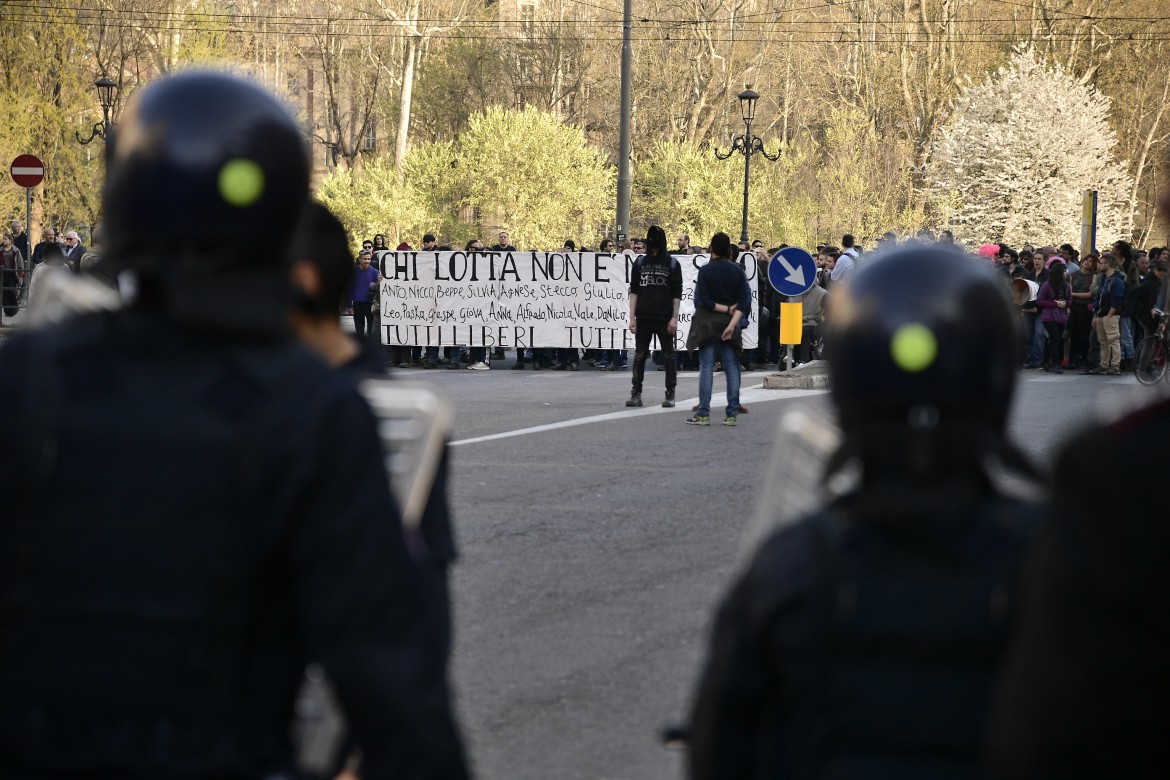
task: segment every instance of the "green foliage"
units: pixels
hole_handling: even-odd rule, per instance
[[[428,208],[426,199],[413,182],[399,183],[391,153],[369,159],[360,174],[348,169],[338,168],[322,182],[317,194],[319,200],[333,212],[347,229],[356,246],[379,233],[384,233],[391,248],[404,240],[417,247],[424,233],[433,231],[433,216]]]
[[[50,15],[50,21],[42,24],[11,20],[6,21],[6,34],[0,36],[0,64],[4,86],[0,91],[0,147],[11,154],[2,161],[5,166],[19,153],[33,153],[42,159],[46,166],[45,182],[34,190],[34,221],[67,229],[92,226],[99,215],[103,145],[100,139],[85,147],[78,144],[73,134],[79,130],[84,137],[101,114],[92,85],[94,76],[75,65],[86,55],[84,40],[77,39],[68,23],[75,13],[62,8],[47,8],[43,13]],[[5,171],[0,189],[0,207],[6,220],[14,216],[24,222],[24,190],[15,185]]]
[[[534,110],[506,111],[497,108],[471,117],[469,129],[454,141],[425,143],[415,146],[405,160],[400,184],[390,154],[369,158],[360,173],[338,170],[323,181],[317,197],[338,216],[356,241],[380,232],[418,247],[422,234],[433,231],[442,243],[461,245],[471,238],[484,236],[489,244],[496,229],[507,229],[517,247],[557,248],[566,237],[577,236],[579,242],[589,243],[598,235],[613,201],[613,176],[598,150],[588,145],[581,130],[561,123],[551,114]],[[460,214],[479,214],[478,222],[461,222]]]
[[[468,130],[458,138],[457,166],[461,172],[459,188],[465,194],[465,202],[478,213],[482,230],[507,229],[517,247],[558,247],[567,236],[576,235],[578,242],[592,242],[613,206],[614,176],[599,150],[587,143],[582,129],[560,122],[554,114],[533,109],[517,111],[496,108],[471,116]]]
[[[471,238],[478,237],[476,225],[462,223],[458,217],[466,202],[466,192],[462,184],[455,142],[436,141],[414,145],[404,161],[404,179],[416,194],[430,218],[430,226],[427,232],[432,232],[439,237],[440,244],[463,245]]]
[[[480,41],[457,38],[449,41],[430,57],[418,71],[414,88],[414,108],[411,119],[412,139],[447,139],[466,130],[470,115],[484,111],[489,105],[507,102],[508,97],[499,78],[502,64],[499,50],[504,42],[495,40]]]
[[[684,232],[690,234],[695,245],[704,246],[714,232],[721,230],[738,239],[742,208],[743,158],[738,154],[726,161],[719,161],[710,149],[696,148],[683,141],[661,141],[656,143],[647,158],[635,162],[631,199],[631,226],[640,226],[634,233],[643,235],[649,226],[655,224],[662,226],[670,233]]]
[[[776,144],[766,145],[769,154],[780,154],[775,162],[757,154],[752,157],[748,207],[750,241],[758,238],[770,247],[783,243],[808,247],[839,229],[863,234],[901,225],[896,191],[872,189],[865,177],[871,172],[862,131],[849,125],[856,117],[836,115],[825,143],[819,151],[809,142],[791,144],[783,148]],[[695,148],[683,141],[663,141],[656,144],[650,156],[636,164],[630,222],[641,230],[656,223],[672,231],[689,233],[696,245],[705,245],[715,231],[724,231],[737,241],[741,233],[744,159],[738,152],[727,160],[718,160],[711,149]]]
[[[868,241],[887,231],[908,227],[911,219],[905,208],[911,188],[910,171],[897,163],[911,158],[908,153],[894,158],[882,153],[881,147],[889,144],[879,140],[862,111],[848,107],[833,107],[829,113],[823,146],[824,164],[820,172],[821,190],[820,201],[823,216],[837,228],[832,234],[851,232],[860,240]]]

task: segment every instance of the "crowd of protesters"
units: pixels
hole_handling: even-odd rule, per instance
[[[1133,369],[1138,344],[1159,325],[1156,311],[1165,309],[1170,246],[1141,250],[1122,240],[1111,245],[1108,251],[1082,254],[1070,244],[1013,247],[1000,243],[984,243],[972,252],[957,243],[949,230],[935,236],[922,232],[904,241],[941,244],[1001,269],[1020,308],[1027,341],[1024,369],[1062,373],[1066,370],[1112,375]],[[88,249],[77,233],[46,227],[33,247],[21,223],[14,220],[0,238],[0,292],[4,316],[14,317],[22,305],[34,305],[38,279],[58,268],[78,272],[92,270],[99,258],[100,229],[95,229]],[[795,346],[791,364],[798,367],[822,357],[820,330],[830,313],[834,289],[846,284],[863,262],[900,243],[895,233],[884,233],[868,251],[850,234],[843,235],[839,245],[819,244],[812,251],[818,270],[815,285],[800,298],[803,307],[801,344]],[[744,312],[741,327],[757,327],[757,348],[738,351],[740,371],[786,370],[790,365],[779,339],[780,296],[766,282],[769,258],[788,245],[769,246],[760,239],[731,245],[730,256],[741,266],[753,255],[758,266],[757,312]],[[377,251],[391,249],[383,233],[364,241],[356,258],[353,284],[342,309],[353,318],[354,332],[361,338],[378,339],[378,282],[382,279],[375,261]],[[433,347],[388,345],[385,350],[388,363],[403,368],[489,370],[491,361],[505,361],[506,352],[478,347]],[[540,347],[516,351],[512,369],[579,371],[583,364],[602,371],[621,371],[630,367],[630,351]],[[606,237],[593,249],[565,240],[562,250],[626,254],[635,258],[646,255],[646,239],[627,239],[619,246]],[[500,231],[493,245],[474,238],[460,246],[464,251],[517,251],[507,231]],[[674,354],[675,370],[700,370],[698,349],[679,348]],[[687,233],[679,233],[671,255],[706,254],[709,248],[694,244]],[[455,248],[425,233],[418,248],[423,251],[449,251]],[[650,360],[665,371],[663,353],[656,350]],[[416,249],[406,240],[396,245],[399,252]],[[722,361],[716,361],[715,371],[722,371]]]
[[[15,220],[9,223],[9,230],[0,234],[0,304],[6,317],[16,317],[22,305],[36,306],[38,297],[36,291],[44,277],[58,269],[66,269],[75,273],[90,272],[101,258],[97,247],[101,237],[99,228],[94,230],[90,240],[94,247],[87,248],[76,231],[61,232],[52,227],[44,228],[39,242],[29,252],[29,237],[22,224]]]
[[[833,291],[846,284],[861,264],[902,243],[938,244],[1000,269],[1020,309],[1027,342],[1024,369],[1063,373],[1067,368],[1087,374],[1116,374],[1133,369],[1137,345],[1159,325],[1155,312],[1164,308],[1166,271],[1170,266],[1170,246],[1139,250],[1119,240],[1105,252],[1094,251],[1082,257],[1072,244],[1012,247],[988,242],[971,251],[956,242],[950,230],[936,236],[923,231],[902,241],[892,232],[884,233],[868,251],[850,234],[843,235],[839,245],[819,244],[812,251],[818,270],[815,284],[802,297],[801,343],[795,346],[791,364],[798,368],[823,356],[820,328],[830,314]],[[740,371],[785,370],[791,365],[779,340],[780,296],[766,282],[769,259],[788,245],[768,246],[760,239],[731,245],[730,258],[741,266],[753,255],[761,282],[757,287],[758,318],[751,312],[744,313],[741,326],[758,328],[757,348],[738,351]],[[516,351],[512,369],[580,370],[582,363],[604,371],[624,370],[630,365],[628,350],[581,350],[570,348],[538,348]],[[381,233],[362,243],[349,307],[358,334],[377,339],[376,314],[378,270],[367,261],[377,250],[389,247]],[[490,369],[485,348],[452,347],[387,346],[388,361],[402,368]],[[646,239],[625,240],[620,247],[607,237],[594,250],[567,239],[561,249],[572,251],[619,252],[635,258],[646,254]],[[465,251],[517,251],[503,230],[491,246],[475,238],[463,245]],[[674,354],[675,370],[700,370],[698,349],[679,348]],[[709,248],[694,244],[688,234],[680,233],[671,255],[708,254]],[[422,250],[450,251],[453,247],[439,244],[429,233],[422,240]],[[655,352],[651,360],[665,371],[663,352]],[[504,350],[496,348],[489,357],[497,361],[507,359]],[[397,250],[413,250],[408,241],[400,243]],[[722,361],[716,361],[715,371],[722,371]]]

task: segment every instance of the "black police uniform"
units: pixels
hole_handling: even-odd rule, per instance
[[[0,455],[0,488],[7,501],[0,545],[3,590],[0,665],[0,777],[83,777],[107,766],[123,777],[254,777],[289,765],[286,725],[305,662],[320,661],[338,687],[357,743],[364,746],[364,777],[462,776],[460,751],[448,707],[442,665],[424,631],[423,592],[400,535],[385,519],[395,514],[381,466],[376,438],[369,408],[350,386],[296,346],[246,342],[228,345],[176,331],[155,315],[132,312],[85,317],[68,330],[14,336],[0,352],[0,403],[14,412],[9,449]]]
[[[1170,434],[1170,401],[1163,400],[1107,425],[1086,429],[1066,444],[1056,462],[1052,496],[1024,584],[1024,609],[992,720],[992,777],[1006,780],[1063,778],[1164,778],[1170,776],[1170,668],[1165,657],[1170,641],[1170,566],[1170,530],[1160,472]]]
[[[448,572],[457,557],[457,552],[448,499],[450,448],[445,446],[417,529],[407,535],[408,547],[423,579],[432,606],[428,611],[428,620],[432,624],[444,659],[448,656],[451,645],[451,608]],[[356,340],[360,350],[356,357],[339,368],[353,383],[369,377],[385,379],[388,375],[380,352],[380,346],[368,340]]]
[[[276,101],[254,86],[220,74],[190,73],[151,84],[127,110],[111,148],[105,202],[111,260],[139,275],[140,297],[129,311],[82,316],[63,327],[19,334],[0,347],[0,403],[8,412],[10,446],[0,452],[0,492],[6,504],[0,531],[0,778],[252,778],[295,775],[289,733],[295,697],[307,663],[320,663],[337,688],[355,742],[363,747],[363,778],[461,778],[467,774],[450,710],[443,663],[425,623],[425,598],[418,571],[408,556],[382,466],[372,413],[352,385],[292,342],[284,330],[289,291],[279,237],[290,235],[304,202],[309,175],[300,130]],[[157,252],[162,231],[171,233],[165,256]]]
[[[1001,281],[968,260],[935,250],[913,249],[875,260],[858,274],[837,306],[831,333],[833,395],[842,425],[843,445],[828,467],[830,476],[857,467],[858,485],[821,511],[779,530],[763,545],[720,609],[691,720],[691,778],[978,778],[986,716],[1013,609],[1018,563],[1032,531],[1034,507],[999,495],[984,471],[983,456],[995,454],[1014,464],[1020,459],[1001,438],[1020,350],[1015,318]],[[905,326],[915,329],[908,338],[923,349],[894,348]]]

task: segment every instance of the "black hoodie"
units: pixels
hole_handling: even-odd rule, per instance
[[[651,226],[647,235],[647,254],[636,262],[632,272],[629,293],[637,296],[635,317],[640,320],[650,320],[669,321],[674,311],[673,299],[682,299],[682,282],[681,265],[668,253],[665,233],[659,226]]]

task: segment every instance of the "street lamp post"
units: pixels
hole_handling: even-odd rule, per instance
[[[741,108],[741,113],[746,129],[744,134],[735,136],[732,140],[732,146],[725,152],[721,152],[717,146],[714,151],[717,159],[724,160],[729,158],[737,151],[744,155],[745,163],[741,234],[740,241],[745,242],[749,241],[748,226],[749,182],[751,157],[757,153],[762,154],[767,160],[774,161],[779,158],[779,151],[774,155],[767,153],[761,138],[752,134],[752,125],[754,118],[756,103],[761,96],[749,87],[737,94]]]
[[[103,111],[103,119],[94,125],[88,137],[83,139],[78,131],[75,134],[78,142],[83,145],[88,144],[98,137],[107,140],[112,126],[110,114],[114,104],[114,94],[117,89],[117,84],[111,79],[104,75],[93,83],[97,90],[100,104]]]

